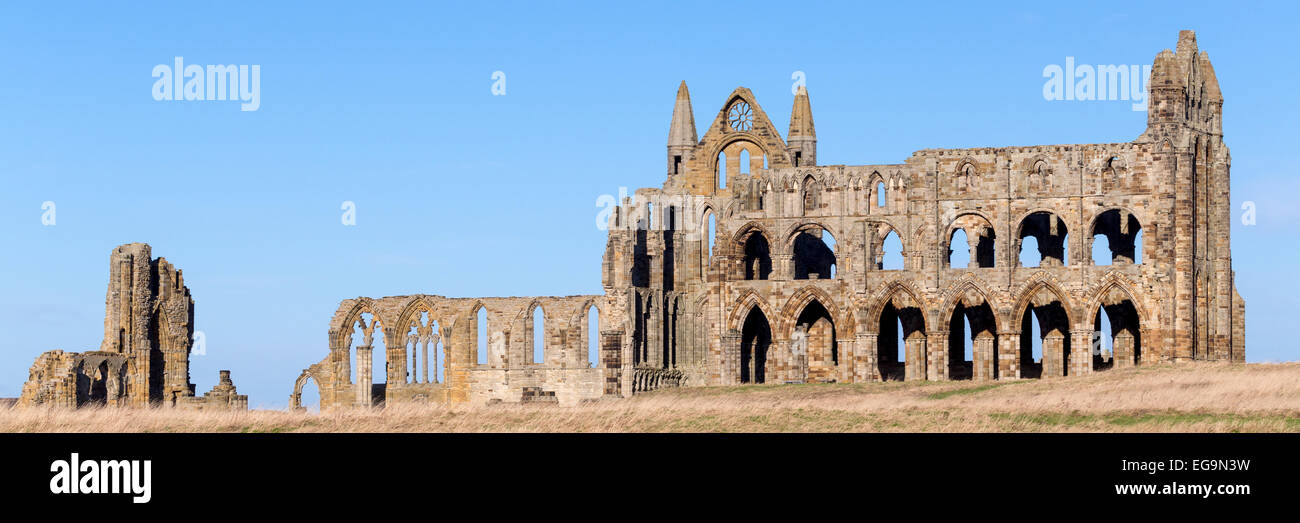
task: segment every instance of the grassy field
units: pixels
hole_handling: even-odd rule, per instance
[[[478,406],[397,406],[388,409],[318,414],[258,410],[234,413],[96,409],[68,410],[28,409],[0,410],[0,431],[15,432],[535,432],[1033,432],[1045,431],[1236,432],[1300,432],[1300,363],[1239,365],[1195,364],[1148,366],[1069,379],[1009,381],[992,383],[940,382],[734,386],[678,389],[642,394],[630,399],[593,402],[576,407],[506,405]]]

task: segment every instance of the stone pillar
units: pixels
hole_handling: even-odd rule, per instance
[[[1093,370],[1092,337],[1092,329],[1075,329],[1071,334],[1071,350],[1069,356],[1069,374],[1076,376],[1090,374]]]
[[[1120,368],[1131,367],[1135,365],[1134,342],[1134,337],[1128,330],[1121,330],[1113,339],[1112,347],[1113,353],[1114,368]]]
[[[1020,360],[1020,334],[1011,332],[1001,332],[998,336],[998,379],[1017,379],[1021,377]]]
[[[1047,378],[1060,377],[1064,375],[1065,358],[1064,349],[1064,336],[1057,330],[1053,330],[1043,337],[1042,344],[1042,378]]]
[[[919,330],[914,332],[905,339],[905,381],[924,380],[927,378],[927,338]]]
[[[603,368],[604,381],[603,386],[603,394],[607,396],[625,396],[622,385],[623,365],[623,332],[618,330],[601,330],[600,335],[600,358]]]
[[[838,364],[837,381],[841,383],[850,383],[854,382],[855,370],[855,346],[856,344],[854,339],[837,339],[837,354]]]
[[[877,362],[878,344],[878,333],[861,333],[856,336],[856,341],[853,353],[854,364],[853,373],[853,382],[859,382],[880,381],[881,379]]]
[[[420,382],[429,382],[429,338],[425,337],[420,344],[420,361],[422,365],[420,368]],[[434,347],[433,353],[436,357],[438,354],[438,347]],[[438,373],[438,366],[433,366],[433,371]],[[436,379],[432,381],[438,381]]]
[[[721,339],[721,354],[719,372],[720,370],[720,383],[726,385],[735,384],[739,383],[740,366],[741,334],[739,331],[733,329],[724,334]]]
[[[999,362],[995,360],[996,353],[994,336],[986,330],[979,333],[973,341],[972,350],[972,380],[977,381],[993,380],[997,376],[996,371]]]
[[[794,258],[792,254],[772,254],[771,257],[774,265],[772,279],[794,280]]]
[[[926,372],[927,379],[931,381],[942,381],[948,379],[949,341],[949,335],[947,331],[930,333],[927,342],[928,347],[937,349],[932,351],[927,351]],[[909,364],[912,356],[908,354]]]
[[[368,345],[356,347],[357,367],[356,398],[356,404],[360,406],[364,406],[368,407],[372,405],[372,392],[373,372],[372,347]]]
[[[662,321],[663,316],[662,311],[663,306],[659,297],[656,292],[655,305],[651,310],[648,318],[645,323],[645,330],[647,342],[647,348],[646,363],[652,367],[657,368],[663,368],[663,356]]]

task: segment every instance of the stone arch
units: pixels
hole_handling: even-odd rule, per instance
[[[919,290],[912,283],[901,280],[894,280],[882,288],[867,305],[869,309],[859,326],[860,332],[875,333],[875,374],[884,380],[924,379],[927,335],[925,315],[926,305]]]
[[[473,366],[491,366],[491,330],[493,323],[493,313],[482,300],[476,299],[469,304],[466,317],[468,332],[468,339],[466,345]],[[478,314],[480,310],[484,312],[484,332],[479,331]]]
[[[888,254],[884,248],[884,244],[891,233],[898,237],[901,249],[899,253],[903,260],[903,264],[897,270],[906,269],[907,241],[901,229],[895,226],[888,220],[881,219],[874,222],[876,226],[874,236],[869,239],[869,243],[871,258],[871,267],[875,270],[894,270],[892,269],[884,269],[884,255]]]
[[[867,180],[867,187],[868,191],[867,204],[868,214],[874,214],[885,213],[892,203],[892,200],[895,195],[879,171],[873,171],[869,176]],[[884,188],[884,199],[885,205],[879,205],[881,198],[880,190]]]
[[[524,347],[520,348],[528,353],[525,361],[535,364],[546,364],[550,354],[554,349],[548,341],[546,331],[554,330],[551,324],[553,316],[549,309],[557,309],[556,304],[547,304],[540,298],[533,298],[526,307],[519,311],[511,323],[512,330],[517,326],[523,334]],[[540,333],[534,332],[534,314],[539,308],[542,312],[544,332]],[[542,350],[542,361],[535,361],[535,349],[539,334],[541,336]],[[507,350],[509,350],[509,344],[507,340]]]
[[[936,311],[941,318],[950,316],[957,305],[978,298],[989,304],[994,311],[1002,311],[1002,305],[996,294],[989,291],[990,286],[980,278],[972,274],[967,274],[952,284],[941,294],[940,306]]]
[[[1086,325],[1094,332],[1094,336],[1108,334],[1101,331],[1101,316],[1103,307],[1111,327],[1110,337],[1112,351],[1093,354],[1092,370],[1102,370],[1113,367],[1127,367],[1139,364],[1150,357],[1143,353],[1150,347],[1144,347],[1143,342],[1150,330],[1147,315],[1131,281],[1122,275],[1113,271],[1107,273],[1097,285],[1089,291],[1087,304],[1080,322],[1081,328]],[[1089,318],[1093,321],[1092,325],[1084,324]]]
[[[1057,377],[1070,374],[1074,368],[1072,362],[1080,361],[1075,351],[1088,351],[1091,347],[1077,347],[1073,344],[1076,327],[1077,310],[1070,299],[1070,294],[1063,289],[1060,281],[1047,271],[1038,271],[1013,294],[1015,302],[1009,313],[1010,332],[1019,336],[1019,346],[1012,348],[1019,354],[1015,359],[1021,378]],[[1034,358],[1033,349],[1036,341],[1041,345],[1041,358]],[[1039,328],[1038,339],[1033,336],[1033,325],[1035,321]]]
[[[772,272],[772,236],[760,222],[751,221],[742,226],[732,235],[731,250],[737,260],[741,262],[741,271],[744,280],[768,280]]]
[[[320,388],[320,380],[313,375],[309,369],[305,369],[295,381],[290,398],[290,403],[289,407],[291,411],[300,410],[304,408],[301,404],[301,398],[303,389],[306,383],[309,379],[316,382],[318,389]]]
[[[1051,301],[1042,302],[1049,297],[1041,293],[1046,292],[1060,302],[1067,316],[1067,328],[1071,328],[1076,324],[1071,320],[1077,316],[1076,310],[1070,299],[1069,293],[1064,291],[1060,282],[1055,276],[1045,270],[1036,273],[1012,295],[1015,300],[1010,310],[1011,316],[1007,318],[1009,328],[1014,331],[1022,329],[1022,318],[1018,313],[1022,311],[1028,306],[1033,305],[1038,306],[1045,305]]]
[[[846,320],[845,313],[835,303],[829,293],[815,286],[807,286],[795,293],[782,310],[780,326],[775,329],[782,333],[782,339],[790,340],[789,351],[782,354],[779,367],[784,369],[786,379],[810,382],[831,382],[838,381],[845,362],[851,359],[850,355],[842,354],[842,341],[852,339],[854,323]]]
[[[1020,257],[1024,238],[1031,236],[1035,237],[1040,257],[1039,266],[1068,266],[1068,235],[1074,228],[1068,221],[1053,209],[1038,207],[1021,214],[1015,221],[1015,232],[1011,235],[1013,256],[1016,266],[1020,266]]]
[[[819,287],[812,285],[808,285],[801,288],[790,297],[780,311],[779,324],[772,327],[784,337],[788,339],[793,330],[799,314],[806,308],[809,303],[815,300],[825,307],[841,333],[836,336],[845,337],[853,335],[853,322],[847,321],[844,317],[844,311],[838,308],[830,294]]]
[[[1143,229],[1144,220],[1131,210],[1122,206],[1108,206],[1094,214],[1087,224],[1086,231],[1088,235],[1083,243],[1084,250],[1083,257],[1085,264],[1093,264],[1093,245],[1098,235],[1105,235],[1112,255],[1112,264],[1133,264],[1138,262],[1141,253],[1137,245],[1137,236]]]
[[[747,316],[754,307],[758,307],[771,323],[780,317],[768,302],[758,293],[754,289],[749,289],[735,301],[727,320],[727,326],[728,330],[740,330],[742,327],[742,323]],[[701,300],[707,300],[707,296],[703,296]]]
[[[372,298],[358,297],[350,308],[340,316],[336,313],[336,318],[341,318],[333,327],[331,334],[333,344],[335,349],[348,349],[351,341],[352,332],[357,321],[363,313],[370,313],[372,317],[380,320],[380,325],[386,324],[378,312],[379,308]]]
[[[838,246],[842,238],[831,229],[816,221],[802,221],[787,229],[780,248],[781,254],[789,256],[793,263],[793,274],[786,275],[794,279],[811,279],[814,273],[820,279],[831,279],[833,269],[838,266],[837,253],[825,244],[823,233],[829,234]]]
[[[981,212],[972,210],[958,211],[956,216],[949,222],[941,239],[948,252],[943,259],[945,266],[951,266],[951,256],[956,249],[963,248],[971,252],[968,268],[977,267],[996,267],[996,229],[992,222],[987,215]],[[968,245],[962,246],[952,246],[952,239],[957,230],[962,230],[967,237]]]
[[[957,162],[952,178],[952,186],[957,191],[962,191],[967,190],[978,185],[981,174],[977,162],[971,157],[968,156]]]
[[[947,328],[948,347],[935,347],[942,355],[939,361],[947,360],[947,364],[938,369],[950,379],[973,379],[978,380],[997,379],[998,375],[998,325],[1003,325],[1006,319],[997,317],[1002,309],[1001,304],[982,280],[969,274],[965,277],[951,285],[945,293],[938,316],[932,324],[934,329]],[[970,360],[965,359],[965,324],[969,324],[972,341]]]

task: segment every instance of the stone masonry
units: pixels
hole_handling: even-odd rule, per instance
[[[1244,302],[1234,285],[1230,245],[1229,153],[1221,132],[1223,100],[1208,54],[1198,51],[1194,32],[1182,31],[1175,50],[1157,54],[1149,82],[1148,126],[1131,142],[962,149],[923,149],[897,164],[817,165],[817,140],[809,95],[802,87],[794,97],[789,130],[783,138],[747,88],[729,94],[700,138],[685,82],[678,89],[667,145],[666,181],[661,188],[640,189],[611,212],[602,270],[603,296],[462,298],[422,295],[344,300],[329,326],[329,355],[300,374],[290,400],[297,407],[306,380],[316,380],[324,409],[408,401],[522,402],[554,397],[561,405],[664,387],[784,382],[1059,378],[1154,362],[1244,361]],[[370,368],[376,332],[383,343],[387,370]],[[594,306],[599,314],[599,341],[588,340],[587,313]],[[1094,242],[1110,250],[1108,265],[1094,264]],[[545,332],[531,331],[537,308],[545,312]],[[969,252],[967,267],[952,266],[953,252]],[[532,357],[535,335],[544,338],[543,358]],[[1022,249],[1034,254],[1038,266],[1021,266]],[[597,365],[588,365],[591,345],[598,345]],[[890,255],[902,255],[900,267],[886,264]],[[486,315],[486,332],[480,333],[478,315]],[[42,365],[66,365],[54,355]],[[1111,328],[1101,333],[1103,314]]]
[[[181,272],[163,258],[152,259],[150,245],[132,242],[115,248],[110,257],[110,278],[106,297],[104,336],[99,350],[79,353],[56,350],[40,354],[32,368],[16,405],[21,406],[47,405],[69,407],[94,406],[165,406],[196,409],[211,408],[247,409],[247,396],[238,395],[227,371],[220,371],[220,383],[202,397],[195,397],[194,385],[189,382],[189,357],[193,338],[194,304],[188,288],[184,286]]]

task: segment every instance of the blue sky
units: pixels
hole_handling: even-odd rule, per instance
[[[197,302],[197,328],[207,335],[207,355],[192,357],[192,379],[202,394],[226,368],[254,406],[283,406],[298,372],[327,353],[327,322],[342,298],[427,293],[455,296],[597,294],[604,234],[595,228],[596,196],[663,183],[665,143],[677,82],[688,81],[699,127],[705,126],[735,86],[749,87],[780,130],[788,127],[792,72],[806,73],[823,164],[899,163],[918,148],[1124,142],[1141,134],[1147,117],[1124,102],[1045,101],[1042,69],[1072,56],[1080,64],[1149,64],[1159,50],[1174,47],[1179,29],[1194,29],[1216,68],[1226,102],[1224,128],[1233,156],[1232,203],[1256,202],[1257,225],[1233,224],[1234,261],[1241,294],[1246,298],[1249,360],[1298,360],[1291,333],[1297,250],[1291,227],[1299,218],[1295,121],[1300,121],[1293,34],[1300,20],[1293,5],[1199,3],[1061,3],[900,5],[656,2],[637,5],[476,3],[463,5],[309,3],[62,5],[47,2],[0,7],[0,177],[0,231],[8,252],[0,260],[0,312],[8,321],[0,351],[0,396],[17,396],[33,358],[47,349],[90,350],[100,343],[108,253],[117,244],[141,240],[182,269]],[[261,67],[261,109],[241,113],[237,102],[165,102],[151,98],[152,68],[180,56],[189,64],[255,64]],[[340,225],[340,204],[356,202],[357,226]],[[57,224],[43,227],[41,203],[56,202]],[[506,96],[492,96],[492,72],[506,72]]]

